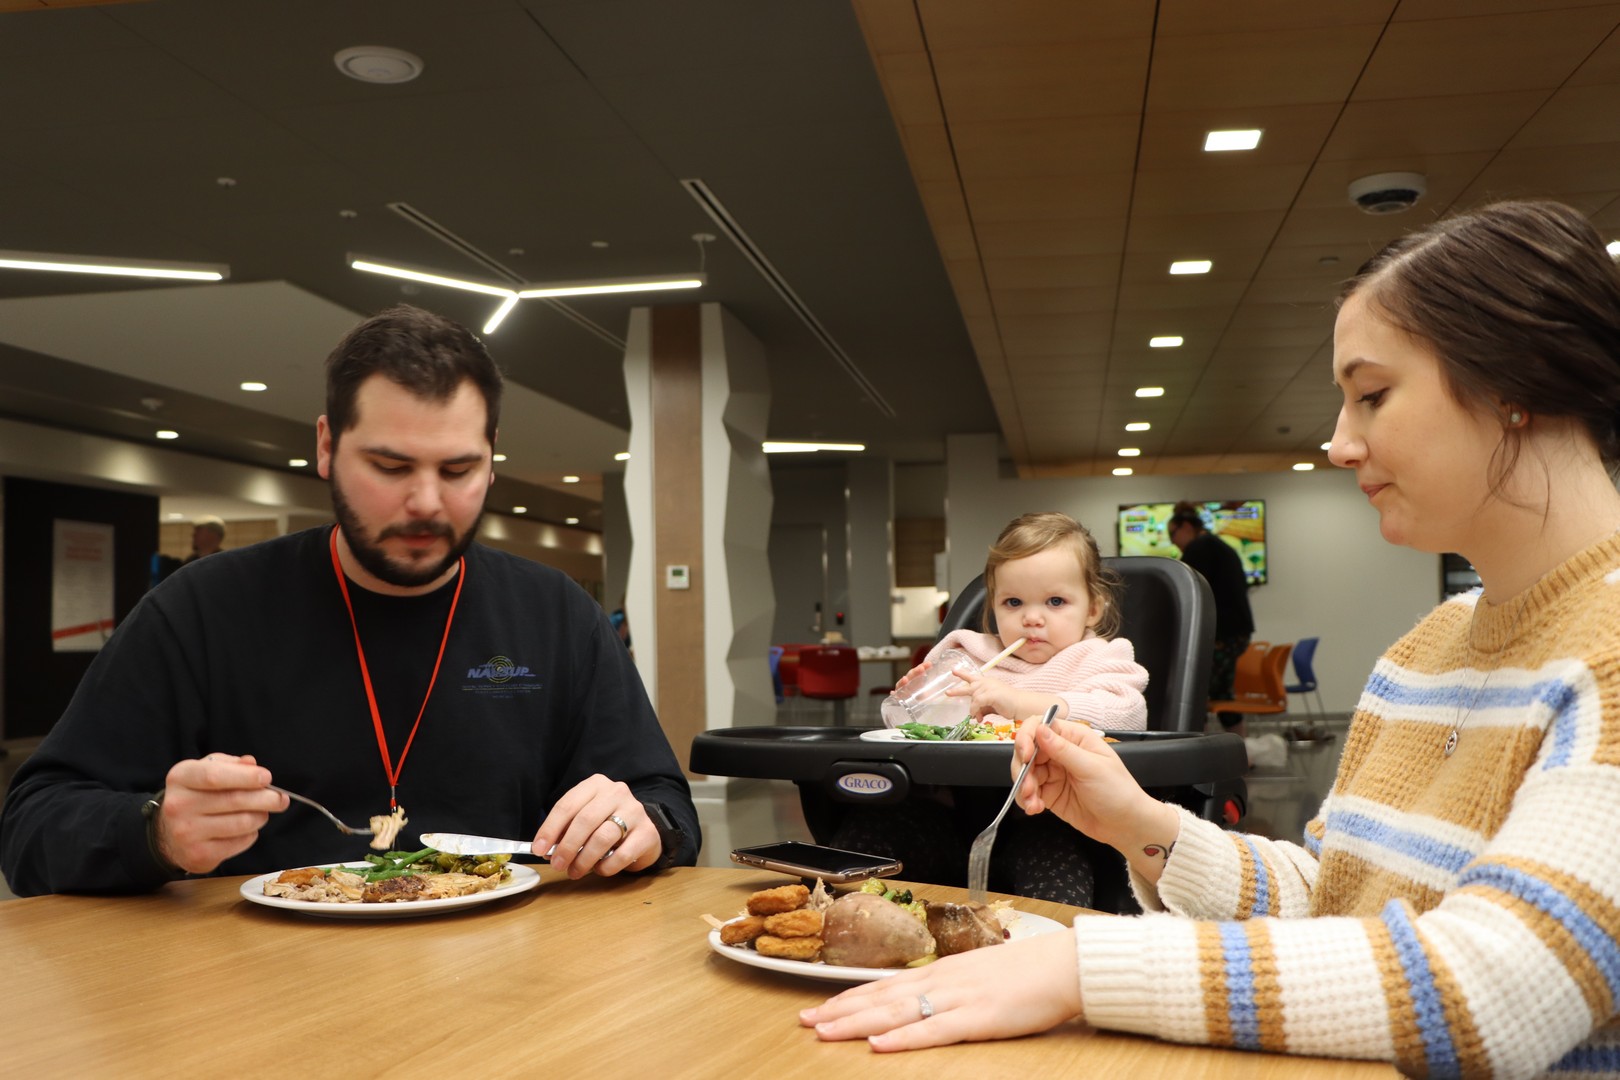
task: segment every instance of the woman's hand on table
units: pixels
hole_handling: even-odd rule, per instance
[[[254,757],[213,752],[200,759],[189,759],[176,763],[166,775],[162,805],[155,819],[155,837],[159,852],[174,866],[190,873],[207,873],[217,868],[223,861],[250,848],[271,814],[288,808],[287,797],[266,787],[272,780],[270,770],[258,765]]]
[[[812,1027],[821,1041],[867,1038],[872,1049],[883,1052],[1013,1037],[1047,1030],[1082,1013],[1076,947],[1072,929],[946,957],[925,966],[852,988],[800,1014],[801,1025]],[[933,1015],[924,1018],[921,998],[927,999]]]

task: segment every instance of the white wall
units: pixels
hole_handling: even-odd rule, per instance
[[[1001,476],[995,436],[952,436],[947,443],[947,530],[953,595],[981,572],[987,547],[1007,522],[1025,512],[1053,509],[1073,515],[1092,530],[1104,555],[1118,554],[1114,527],[1118,505],[1147,501],[1266,499],[1269,583],[1249,591],[1258,641],[1287,642],[1311,635],[1322,638],[1315,665],[1326,707],[1334,712],[1353,709],[1369,671],[1383,650],[1439,602],[1439,557],[1388,544],[1379,535],[1377,515],[1356,486],[1352,474],[1338,470],[1277,474],[1270,473],[1023,480]]]

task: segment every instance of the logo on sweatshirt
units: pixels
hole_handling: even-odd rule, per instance
[[[539,676],[523,665],[506,656],[496,655],[487,661],[468,668],[466,678],[460,688],[462,692],[475,694],[492,699],[505,699],[541,691],[543,687]]]

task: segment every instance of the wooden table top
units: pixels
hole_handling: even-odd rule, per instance
[[[745,966],[711,953],[701,914],[732,917],[752,891],[785,883],[783,876],[743,869],[683,868],[648,878],[570,882],[547,868],[538,890],[441,916],[382,920],[316,918],[250,904],[239,896],[240,878],[187,881],[138,897],[41,897],[0,903],[0,957],[4,957],[6,1069],[14,1075],[141,1076],[263,1075],[293,1068],[338,1068],[344,1078],[389,1075],[532,1075],[560,1066],[603,1077],[911,1077],[1064,1076],[1256,1078],[1393,1077],[1389,1066],[1188,1047],[1068,1025],[1038,1037],[877,1056],[862,1041],[825,1045],[797,1025],[797,1010],[837,992],[838,985]],[[1020,898],[1017,908],[1069,923],[1078,909]],[[961,890],[924,885],[922,896],[961,900]]]

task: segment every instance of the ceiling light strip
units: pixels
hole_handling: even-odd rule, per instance
[[[681,185],[772,287],[792,311],[822,344],[874,405],[887,417],[896,418],[896,412],[804,302],[797,295],[785,279],[701,179],[682,179]]]
[[[221,281],[229,276],[229,265],[179,262],[160,260],[136,260],[98,256],[83,256],[21,251],[0,251],[0,268],[10,269],[201,281]]]
[[[400,266],[379,263],[364,256],[351,253],[348,258],[350,266],[355,269],[416,282],[430,284],[497,297],[506,298],[514,295],[514,291],[509,288],[465,280]]]
[[[406,202],[387,203],[389,209],[431,236],[515,285],[526,284],[522,276]],[[539,298],[553,310],[622,353],[627,344],[625,339],[602,326],[564,302],[553,298]]]

